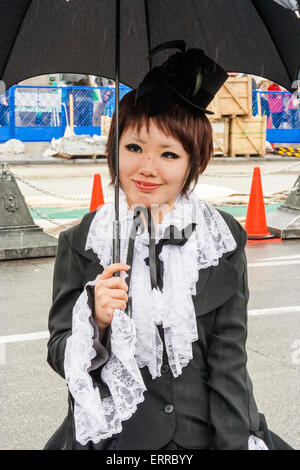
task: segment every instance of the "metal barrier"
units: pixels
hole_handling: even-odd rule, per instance
[[[252,95],[252,112],[254,116],[259,114],[259,99],[260,101],[260,105],[261,115],[267,115],[267,141],[274,143],[278,143],[282,142],[287,143],[300,143],[300,96],[297,97],[296,94],[291,94],[290,92],[253,90]]]
[[[112,116],[115,105],[115,87],[96,87],[74,86],[61,87],[51,86],[13,86],[0,96],[0,143],[13,138],[26,142],[51,141],[53,137],[57,139],[63,136],[70,117],[70,95],[73,95],[74,109],[74,130],[75,134],[101,135],[101,116]],[[274,143],[300,143],[300,108],[299,103],[300,99],[288,92],[284,92],[253,90],[253,115],[259,115],[259,100],[261,113],[268,116],[267,133],[267,141]],[[120,100],[131,88],[124,85],[120,85]]]
[[[74,110],[73,114],[75,134],[101,135],[101,116],[112,116],[115,106],[115,87],[95,87],[73,86],[64,87],[46,86],[13,86],[0,96],[0,143],[13,138],[26,142],[51,141],[53,137],[57,139],[63,136],[70,117],[70,95],[73,94]],[[124,85],[120,85],[120,99],[131,89]]]

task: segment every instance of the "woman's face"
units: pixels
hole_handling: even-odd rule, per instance
[[[119,162],[119,174],[121,187],[126,193],[129,206],[133,204],[141,204],[149,208],[153,205],[157,205],[168,204],[170,210],[178,195],[182,189],[188,173],[190,160],[189,156],[183,148],[181,143],[172,136],[168,136],[160,131],[156,125],[150,119],[149,133],[144,125],[138,135],[136,128],[129,128],[123,132],[120,139]],[[148,182],[148,187],[142,184]]]

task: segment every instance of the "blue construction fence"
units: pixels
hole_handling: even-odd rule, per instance
[[[289,92],[277,91],[269,91],[253,90],[252,95],[252,112],[254,116],[259,114],[259,99],[260,101],[260,105],[261,115],[267,115],[267,140],[272,143],[300,143],[300,96],[296,91],[293,95]]]
[[[53,138],[57,139],[63,136],[70,119],[70,95],[73,96],[74,109],[73,113],[74,131],[76,135],[101,135],[101,116],[112,116],[115,108],[115,87],[61,86],[13,86],[0,96],[0,143],[13,138],[26,142],[49,141]],[[119,95],[120,99],[132,89],[122,84],[119,89]]]
[[[57,139],[63,136],[70,117],[69,102],[72,93],[74,105],[74,128],[75,134],[101,135],[101,116],[112,116],[115,106],[115,87],[58,86],[13,86],[0,96],[0,143],[13,138],[26,142],[33,141],[49,141],[53,138]],[[288,92],[267,91],[253,90],[252,99],[253,115],[258,115],[258,96],[260,96],[261,114],[268,116],[267,141],[274,143],[280,142],[291,143],[300,143],[300,97]],[[124,85],[120,85],[120,100],[131,88]]]

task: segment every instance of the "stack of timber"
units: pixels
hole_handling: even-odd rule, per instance
[[[266,116],[261,116],[261,112],[258,116],[252,116],[252,88],[251,75],[244,77],[229,77],[216,95],[208,109],[214,113],[210,119],[213,129],[214,155],[221,155],[225,157],[246,156],[254,155],[257,156],[265,156],[266,140]]]

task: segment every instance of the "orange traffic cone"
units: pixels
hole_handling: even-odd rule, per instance
[[[104,199],[102,186],[101,179],[101,175],[99,174],[95,174],[94,176],[92,193],[90,207],[89,212],[96,210],[99,206],[104,204]]]
[[[266,221],[265,208],[264,203],[263,194],[260,171],[260,167],[255,167],[253,173],[250,195],[247,212],[246,218],[245,229],[248,235],[248,240],[261,240],[270,238],[274,239],[276,237],[268,232]]]

